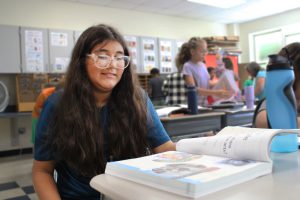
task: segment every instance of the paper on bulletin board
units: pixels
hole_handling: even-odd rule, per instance
[[[53,65],[54,71],[59,72],[65,72],[69,64],[70,60],[70,58],[68,57],[56,57],[55,60],[54,67]]]
[[[153,39],[142,39],[142,46],[144,54],[143,63],[143,71],[148,72],[153,68],[155,67],[155,40]]]
[[[43,72],[44,70],[43,59],[43,36],[42,31],[34,30],[25,30],[25,57],[26,71],[31,72]]]
[[[128,47],[132,63],[136,65],[137,65],[137,38],[136,36],[126,36],[128,35],[124,36],[126,42]]]
[[[51,46],[57,46],[66,47],[68,44],[68,37],[67,33],[55,32],[51,32],[50,36],[51,40]]]
[[[160,55],[160,64],[161,72],[169,73],[172,72],[172,41],[168,40],[161,40],[159,41]]]

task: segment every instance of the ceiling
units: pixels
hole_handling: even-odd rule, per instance
[[[97,6],[115,8],[125,9],[171,16],[183,17],[200,20],[211,21],[227,24],[232,23],[238,23],[245,22],[264,17],[284,12],[295,9],[300,7],[300,1],[298,0],[247,0],[246,3],[229,9],[225,9],[189,2],[185,0],[62,0],[60,1],[78,2],[76,3],[91,4]]]

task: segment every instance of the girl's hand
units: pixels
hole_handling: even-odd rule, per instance
[[[224,90],[218,90],[217,92],[217,96],[221,98],[229,98],[234,94],[230,91]]]

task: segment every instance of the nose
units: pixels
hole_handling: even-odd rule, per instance
[[[117,63],[115,59],[113,58],[110,59],[109,67],[116,68],[117,68]]]

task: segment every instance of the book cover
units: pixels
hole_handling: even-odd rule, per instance
[[[199,155],[176,151],[170,151],[162,153],[144,157],[133,159],[108,163],[106,169],[105,173],[114,176],[126,179],[180,195],[188,197],[195,198],[211,193],[236,184],[241,183],[272,172],[272,162],[260,162],[249,160],[242,160],[213,156],[203,155]]]

